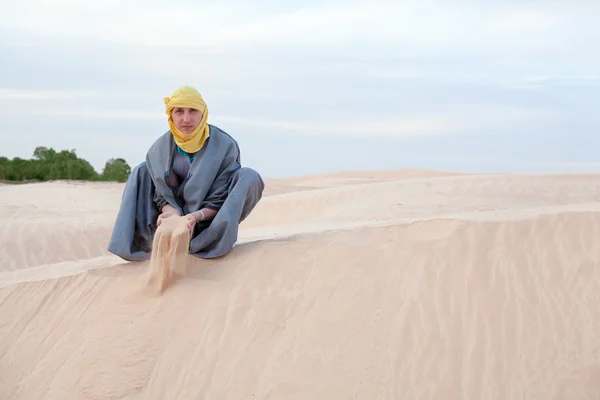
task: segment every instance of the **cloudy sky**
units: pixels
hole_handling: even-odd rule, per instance
[[[177,2],[100,0],[0,0],[0,156],[30,158],[36,145],[76,150],[78,155],[89,160],[99,172],[110,157],[124,157],[132,166],[142,161],[149,145],[168,129],[162,99],[183,83],[198,87],[209,105],[209,121],[235,136],[242,148],[242,161],[268,178],[348,169],[421,168],[485,172],[600,171],[600,27],[600,1],[507,0],[501,1],[452,0],[390,1],[381,0],[293,2],[268,0],[254,2],[187,0]]]

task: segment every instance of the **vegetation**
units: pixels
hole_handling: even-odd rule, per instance
[[[76,180],[99,181],[110,181],[125,182],[131,172],[131,168],[124,159],[120,158],[108,160],[101,174],[97,173],[89,162],[77,156],[75,150],[63,150],[57,153],[53,148],[38,147],[34,150],[32,159],[24,159],[17,157],[10,159],[6,157],[0,157],[0,181],[13,182],[38,182],[54,180]]]

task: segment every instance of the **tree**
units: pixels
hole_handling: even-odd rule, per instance
[[[46,163],[50,163],[55,161],[56,157],[56,152],[54,149],[50,148],[51,149],[41,146],[37,146],[39,147],[36,147],[33,153],[33,157],[36,159]]]
[[[63,150],[58,152],[53,149],[38,145],[34,150],[32,159],[24,159],[16,157],[11,160],[6,157],[0,157],[0,180],[9,181],[38,181],[61,180],[84,180],[93,181],[100,180],[124,182],[128,179],[131,169],[123,158],[111,159],[107,162],[102,175],[98,174],[87,160],[78,157],[75,150]]]
[[[7,158],[8,157],[0,157],[0,180],[11,180],[14,174],[12,165],[12,161]]]
[[[101,178],[103,181],[107,181],[126,182],[131,172],[131,168],[123,158],[118,158],[116,159],[112,158],[106,162]]]
[[[9,177],[9,180],[23,181],[30,180],[33,174],[33,170],[31,160],[23,159],[19,157],[14,157],[11,162],[11,173]]]

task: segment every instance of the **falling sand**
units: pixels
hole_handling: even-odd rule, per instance
[[[184,276],[189,253],[188,252],[190,236],[190,231],[187,226],[188,221],[185,217],[175,216],[170,216],[162,221],[157,230],[154,237],[150,265],[147,282],[150,287],[155,288],[159,292],[163,292],[168,284],[174,281],[175,278]]]

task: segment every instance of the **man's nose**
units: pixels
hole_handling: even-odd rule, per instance
[[[188,112],[184,112],[184,121],[189,122],[191,119],[190,114]]]

